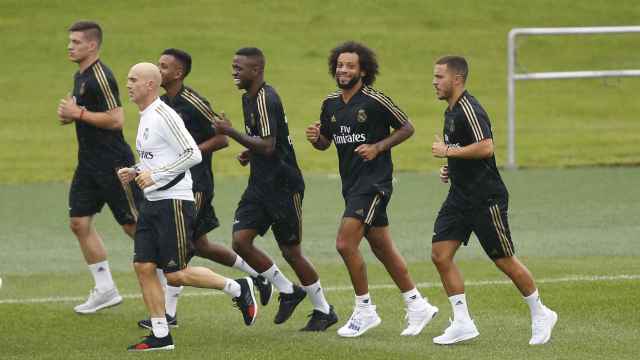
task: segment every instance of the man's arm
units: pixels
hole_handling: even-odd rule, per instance
[[[407,139],[412,136],[415,130],[410,121],[407,118],[402,124],[402,126],[394,130],[389,136],[374,144],[362,144],[355,149],[355,152],[360,156],[366,160],[373,160],[382,152],[389,150],[393,147],[403,142]]]
[[[319,150],[325,150],[330,147],[331,141],[326,138],[321,132],[321,126],[320,122],[316,122],[309,126],[305,131],[306,136],[308,141],[312,144],[313,147]]]
[[[122,107],[116,107],[105,112],[91,112],[82,107],[78,106],[72,98],[68,96],[60,101],[58,109],[58,115],[63,125],[75,121],[82,121],[97,127],[112,130],[118,130],[122,129],[124,122],[124,113]]]
[[[227,135],[218,134],[198,144],[198,147],[203,154],[211,153],[217,151],[226,147],[228,147],[229,144]]]
[[[261,154],[267,156],[271,156],[275,150],[275,137],[270,135],[265,137],[250,136],[239,132],[233,127],[230,120],[226,116],[224,112],[220,112],[220,117],[216,118],[215,125],[216,131],[220,134],[227,135],[251,151],[251,152]]]
[[[443,158],[475,159],[485,159],[493,156],[494,146],[492,138],[485,138],[478,142],[475,142],[469,145],[461,147],[452,147],[445,144],[439,136],[436,136],[436,140],[432,145],[432,153],[434,157]]]

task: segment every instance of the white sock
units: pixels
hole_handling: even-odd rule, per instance
[[[182,290],[183,290],[183,286],[176,287],[168,285],[165,289],[165,309],[166,313],[172,317],[175,317],[177,309],[178,300]]]
[[[88,265],[90,271],[94,279],[95,287],[101,292],[109,290],[115,287],[110,270],[108,261],[107,260],[97,263]]]
[[[238,255],[237,255],[236,259],[232,267],[244,272],[248,274],[252,277],[257,277],[259,274],[250,266]]]
[[[267,279],[277,288],[280,293],[290,294],[293,293],[293,283],[287,279],[277,266],[276,264],[272,264],[274,265],[264,272],[260,274]]]
[[[544,313],[544,305],[542,304],[537,288],[531,295],[524,297],[523,297],[529,306],[532,318],[538,316],[543,315]]]
[[[370,308],[371,305],[373,305],[369,292],[365,294],[361,295],[356,295],[355,297],[355,301],[356,307],[366,309]]]
[[[454,316],[454,321],[458,320],[463,321],[471,321],[471,319],[468,310],[466,298],[465,294],[454,295],[449,297],[450,302],[453,310]]]
[[[156,270],[157,276],[163,289],[164,290],[167,286],[167,280],[163,270],[158,268]]]
[[[239,284],[234,280],[226,278],[225,280],[225,284],[222,290],[227,294],[234,298],[240,296],[241,294],[241,289],[240,284]],[[250,282],[249,286],[254,286]]]
[[[425,308],[428,303],[426,299],[422,297],[420,293],[417,288],[413,288],[413,289],[406,292],[402,293],[405,303],[408,309],[413,310],[421,310],[425,309]]]
[[[329,315],[330,310],[330,306],[326,300],[319,279],[318,281],[308,286],[303,286],[303,287],[309,296],[314,308],[315,309]]]
[[[162,338],[166,337],[169,333],[169,329],[167,321],[165,316],[160,317],[162,318],[151,318],[152,327],[152,331],[155,337],[158,338]]]

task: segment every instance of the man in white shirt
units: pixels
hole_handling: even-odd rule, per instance
[[[158,98],[162,75],[156,65],[149,63],[141,63],[133,66],[128,75],[127,87],[129,98],[140,108],[140,120],[136,141],[140,162],[133,167],[119,170],[118,175],[124,185],[133,180],[143,189],[146,200],[142,205],[135,235],[134,266],[141,288],[145,304],[150,313],[152,332],[140,342],[129,347],[128,351],[172,350],[174,346],[166,319],[163,288],[157,275],[156,268],[162,268],[169,284],[173,286],[183,285],[221,290],[231,296],[241,311],[246,325],[252,325],[257,314],[257,306],[250,277],[234,280],[223,277],[204,267],[189,267],[188,263],[194,253],[190,247],[189,236],[193,235],[194,201],[189,168],[201,161],[201,153],[178,114]]]

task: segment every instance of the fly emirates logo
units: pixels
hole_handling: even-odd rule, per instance
[[[349,144],[362,143],[366,142],[366,134],[362,133],[357,133],[351,134],[351,126],[340,126],[340,134],[334,134],[333,137],[334,142],[336,145],[343,144]]]

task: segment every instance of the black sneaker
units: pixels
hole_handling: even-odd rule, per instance
[[[296,307],[306,296],[306,291],[297,285],[293,285],[293,293],[287,294],[279,293],[279,301],[280,303],[278,311],[274,319],[274,324],[280,324],[286,322],[292,314]]]
[[[336,323],[338,320],[337,314],[336,314],[332,305],[330,305],[330,310],[328,314],[326,314],[318,310],[314,309],[307,324],[304,328],[300,329],[300,331],[324,331],[332,325]]]
[[[175,328],[179,327],[177,319],[177,314],[174,318],[168,314],[166,314],[166,319],[168,324],[170,328]],[[152,326],[151,321],[150,319],[146,319],[138,321],[138,326],[141,328],[152,330]]]
[[[272,294],[272,285],[267,279],[260,275],[256,277],[252,277],[253,284],[258,288],[260,296],[261,304],[262,306],[266,306],[269,302]]]
[[[249,326],[254,323],[258,312],[258,308],[257,304],[255,300],[254,290],[252,281],[250,277],[243,278],[234,280],[240,285],[241,289],[241,293],[239,297],[232,298],[238,308],[239,308],[243,315],[245,325]]]
[[[170,333],[166,337],[160,338],[155,337],[153,333],[149,335],[144,337],[139,343],[132,345],[128,347],[128,351],[136,352],[139,351],[144,351],[167,350],[173,350],[175,347]]]

